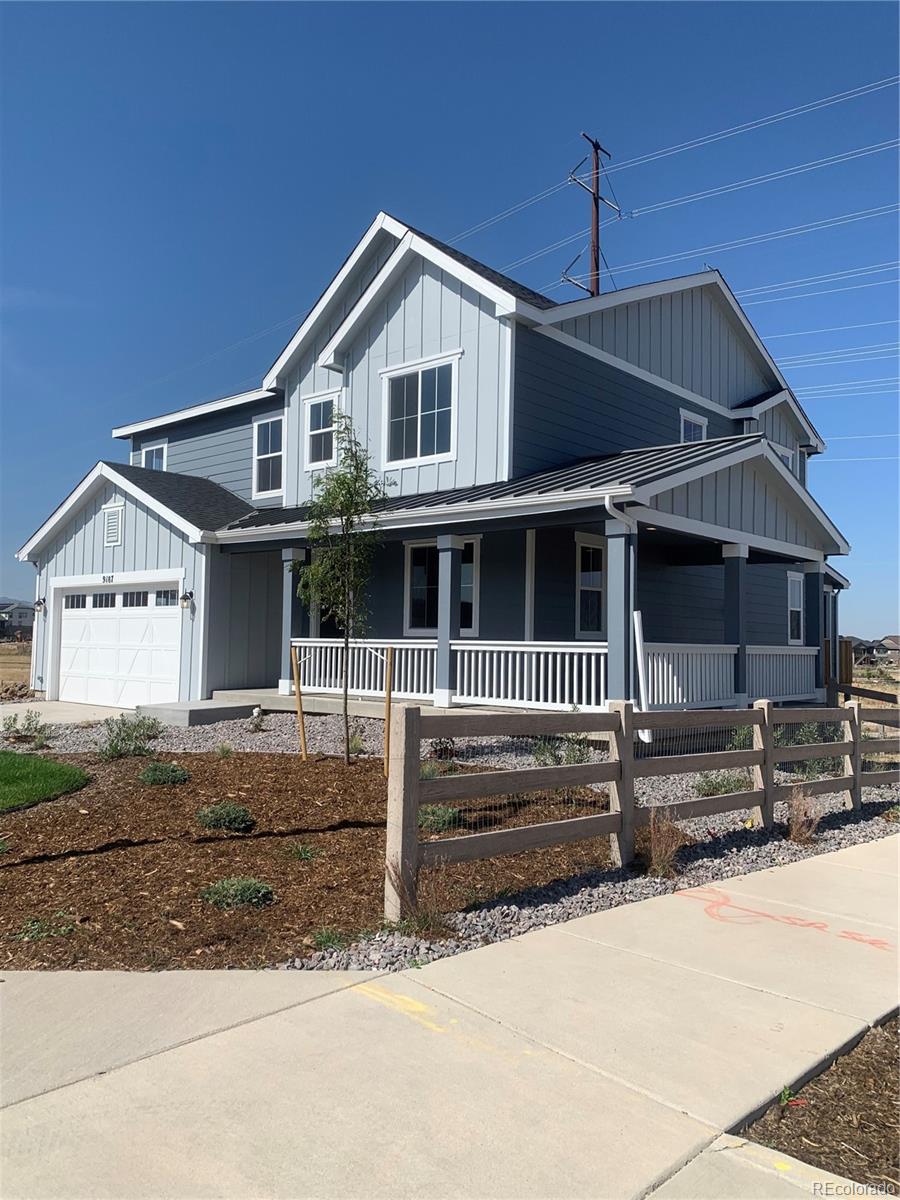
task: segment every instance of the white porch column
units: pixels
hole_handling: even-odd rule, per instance
[[[607,652],[607,695],[609,700],[632,700],[634,696],[635,665],[634,626],[634,607],[637,537],[632,527],[621,521],[613,520],[605,523],[605,533],[607,540],[606,566]]]
[[[461,575],[463,539],[454,535],[438,535],[437,542],[439,573],[438,578],[438,614],[434,701],[435,706],[449,707],[456,690],[456,663],[450,644],[460,637],[460,613]]]
[[[746,707],[748,703],[747,664],[747,634],[746,573],[749,548],[747,544],[723,544],[722,549],[725,572],[724,605],[724,640],[726,644],[733,644],[738,647],[734,659],[734,686],[736,707]]]
[[[278,685],[279,694],[290,695],[293,689],[293,684],[290,651],[290,643],[292,638],[308,635],[308,616],[297,595],[297,576],[292,569],[292,563],[306,561],[306,551],[298,548],[285,548],[281,550],[282,566],[281,670]]]

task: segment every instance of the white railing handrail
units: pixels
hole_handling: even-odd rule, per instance
[[[368,647],[383,648],[392,646],[396,648],[434,648],[437,644],[437,639],[424,639],[392,638],[380,639],[358,638],[351,638],[348,643],[352,647]],[[301,647],[309,645],[342,647],[345,643],[343,638],[300,637],[291,639],[290,645]]]
[[[770,646],[748,645],[747,650],[748,654],[780,654],[784,655],[791,654],[814,656],[818,653],[819,648],[815,646]]]
[[[564,650],[580,653],[608,653],[608,643],[592,641],[542,641],[463,639],[450,641],[451,648],[462,650],[520,650],[525,653],[543,650],[558,651]]]
[[[644,647],[647,651],[667,653],[666,652],[680,653],[685,652],[716,653],[735,653],[739,647],[734,644],[688,643],[669,643],[645,642]]]

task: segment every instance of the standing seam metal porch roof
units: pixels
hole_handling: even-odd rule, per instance
[[[714,462],[748,446],[767,443],[764,435],[757,433],[693,443],[682,443],[624,451],[600,458],[594,458],[543,471],[509,481],[427,493],[417,493],[389,498],[374,510],[379,514],[397,513],[409,509],[421,510],[431,508],[463,507],[468,503],[542,497],[576,491],[646,486],[686,469]],[[234,521],[225,528],[231,530],[272,527],[306,521],[309,513],[309,504],[299,507],[258,511]]]

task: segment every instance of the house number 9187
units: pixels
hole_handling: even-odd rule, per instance
[[[101,577],[104,584],[109,584],[113,583],[114,577],[113,575],[105,575]]]

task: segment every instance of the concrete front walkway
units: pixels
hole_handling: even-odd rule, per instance
[[[32,700],[0,703],[0,714],[5,715],[15,712],[21,716],[29,709],[37,710],[43,722],[48,725],[59,724],[74,724],[101,721],[109,717],[116,717],[129,710],[112,707],[61,701]]]
[[[897,1007],[897,837],[598,914],[399,974],[263,972],[4,974],[2,986],[3,1197],[289,1198],[316,1197],[627,1198],[658,1192],[671,1198],[801,1196],[831,1177],[721,1134],[739,1127],[781,1091],[810,1077]]]

